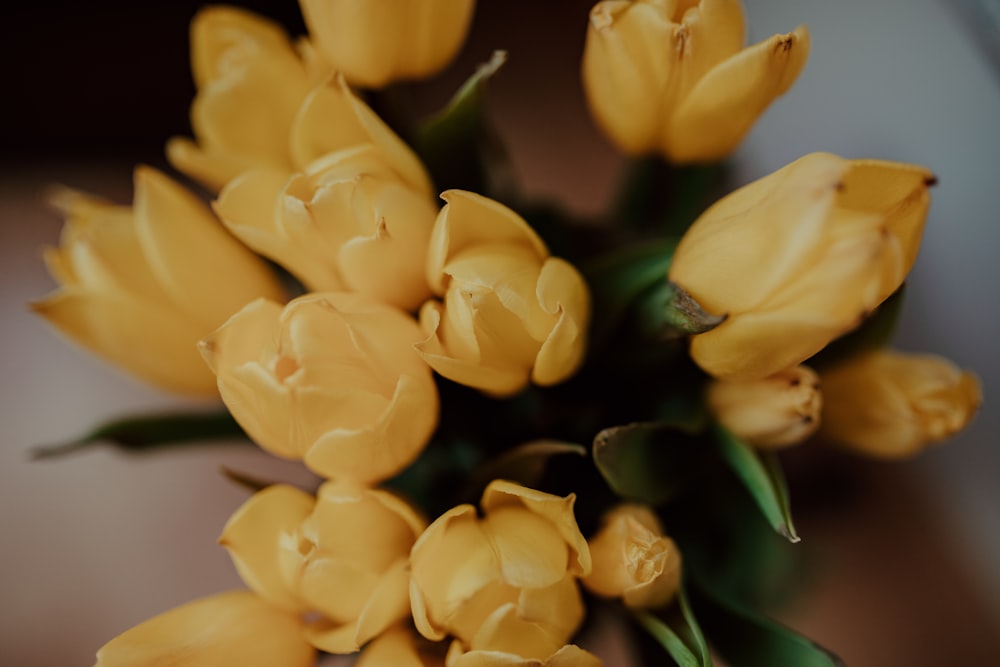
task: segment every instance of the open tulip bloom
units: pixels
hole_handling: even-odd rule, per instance
[[[142,450],[218,435],[243,438],[275,456],[300,462],[323,480],[315,489],[232,474],[253,491],[219,532],[246,589],[212,594],[138,624],[99,649],[98,666],[314,665],[322,653],[356,653],[360,667],[600,666],[603,647],[581,628],[596,608],[649,635],[642,664],[710,665],[713,653],[738,666],[752,649],[755,665],[838,665],[836,655],[757,615],[752,599],[790,582],[751,554],[801,555],[778,452],[828,442],[853,455],[903,459],[962,430],[982,400],[976,376],[939,357],[887,351],[887,336],[920,246],[935,177],[926,167],[816,152],[710,202],[724,182],[690,188],[683,202],[664,202],[649,188],[628,187],[600,225],[583,227],[561,211],[543,213],[496,175],[503,172],[483,94],[504,57],[482,66],[438,113],[423,119],[386,102],[392,82],[428,78],[452,62],[474,18],[473,0],[300,0],[308,35],[295,39],[269,19],[235,7],[207,7],[191,21],[191,62],[197,93],[190,106],[193,138],[172,138],[165,149],[172,167],[213,193],[204,200],[164,173],[140,165],[131,207],[62,188],[52,199],[67,221],[61,240],[44,258],[59,287],[31,307],[67,337],[144,382],[217,401],[216,414],[133,418],[105,425],[70,448],[101,439]],[[721,163],[773,100],[790,90],[809,56],[809,33],[803,26],[746,48],[742,5],[735,0],[600,1],[578,24],[587,34],[581,77],[596,124],[622,151],[658,165],[638,177],[683,178],[690,162]],[[702,213],[692,222],[684,213],[699,196]]]

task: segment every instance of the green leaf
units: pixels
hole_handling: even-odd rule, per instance
[[[615,493],[624,498],[656,505],[664,503],[697,478],[701,468],[703,448],[690,424],[672,424],[664,422],[642,422],[607,428],[598,433],[593,442],[593,456],[596,467]]]
[[[726,182],[727,168],[723,162],[705,165],[673,165],[658,157],[645,157],[632,160],[627,165],[612,208],[613,222],[636,230],[653,232],[658,236],[671,235],[680,237],[702,211],[720,194],[721,186]]]
[[[73,441],[57,445],[36,447],[31,453],[33,460],[60,456],[101,444],[109,444],[130,452],[140,453],[178,445],[200,444],[209,441],[230,441],[237,439],[249,442],[244,432],[228,411],[197,414],[190,413],[140,416],[111,421]]]
[[[638,304],[639,319],[638,324],[639,330],[647,337],[654,340],[668,340],[707,332],[719,325],[726,319],[726,315],[712,315],[705,310],[685,289],[663,278],[641,297]]]
[[[506,59],[506,51],[495,51],[489,61],[482,65],[457,92],[445,108],[424,122],[418,130],[415,148],[432,175],[439,191],[456,188],[486,193],[490,191],[491,179],[496,176],[495,169],[507,159],[487,118],[485,100],[488,81],[500,70]]]
[[[709,579],[697,573],[696,568],[688,567],[688,572],[695,584],[693,589],[692,600],[699,619],[713,647],[729,662],[740,667],[771,667],[787,665],[797,667],[843,667],[843,662],[836,655],[789,628],[748,608],[733,598],[725,595],[712,586]]]
[[[503,479],[516,482],[529,487],[534,486],[541,477],[550,458],[557,455],[572,454],[583,457],[587,455],[587,450],[583,445],[553,440],[537,440],[517,446],[482,464],[475,469],[470,477],[463,497],[477,500],[484,488],[494,479]]]
[[[776,455],[770,452],[759,454],[752,448],[719,424],[715,424],[713,429],[720,456],[741,481],[750,493],[761,511],[774,530],[792,542],[799,542],[792,519],[787,488],[781,467]]]
[[[680,667],[709,667],[713,664],[707,643],[700,627],[692,611],[683,587],[679,591],[674,604],[664,611],[662,617],[650,611],[636,609],[632,610],[633,617],[661,644]]]

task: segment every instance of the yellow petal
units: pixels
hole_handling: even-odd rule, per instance
[[[484,511],[488,514],[499,508],[523,506],[532,512],[548,520],[569,547],[568,571],[580,576],[585,576],[591,569],[590,553],[586,540],[580,532],[573,511],[576,495],[572,494],[562,497],[531,489],[515,483],[502,480],[495,480],[488,485],[483,494],[481,504]]]
[[[63,333],[93,353],[146,381],[167,390],[186,394],[216,396],[215,382],[211,372],[198,358],[196,346],[200,331],[188,322],[170,311],[130,297],[88,292],[75,287],[59,290],[43,300],[31,304],[32,311],[42,316]]]
[[[470,643],[471,651],[477,651],[509,653],[529,660],[544,661],[563,645],[549,635],[542,627],[518,617],[516,605],[509,604],[500,607],[486,619]]]
[[[315,87],[304,101],[291,129],[290,151],[297,169],[302,170],[315,160],[334,151],[366,144],[374,144],[403,181],[418,192],[431,194],[432,188],[429,176],[417,156],[347,85],[343,78],[339,76],[330,81]]]
[[[541,261],[548,256],[547,248],[534,230],[514,211],[493,200],[471,192],[450,189],[440,195],[447,205],[440,211],[431,236],[428,260],[428,280],[437,294],[444,294],[445,283],[444,268],[457,254],[471,247],[490,244],[522,246],[532,251]]]
[[[669,277],[691,293],[704,308],[718,315],[750,311],[804,268],[810,266],[823,248],[828,213],[834,204],[837,190],[850,167],[848,160],[826,153],[812,153],[724,197],[704,212],[686,232],[676,250],[670,268]]]
[[[588,289],[579,272],[567,262],[558,258],[548,258],[543,265],[537,282],[537,298],[543,309],[558,318],[539,350],[535,360],[531,376],[534,383],[545,386],[559,383],[574,373],[582,362],[586,351],[586,333],[589,322],[590,306]]]
[[[523,507],[508,506],[497,508],[489,512],[483,522],[483,527],[490,539],[499,559],[502,576],[506,582],[512,586],[538,588],[549,586],[562,579],[566,572],[568,557],[568,547],[559,534],[552,530],[552,525],[543,517],[532,513]]]
[[[803,25],[791,33],[774,36],[737,54],[708,71],[694,87],[672,116],[664,136],[663,151],[670,159],[680,162],[719,160],[733,150],[763,111],[792,85],[805,64],[809,49],[809,33]]]
[[[283,299],[283,294],[279,284],[264,263],[224,230],[208,208],[192,194],[161,173],[150,168],[138,167],[135,173],[135,220],[137,234],[147,259],[165,289],[172,295],[174,302],[204,328],[204,335],[223,323],[227,317],[257,297]]]
[[[173,137],[166,142],[165,151],[169,163],[180,172],[203,184],[211,191],[219,191],[236,175],[259,165],[259,161],[251,157],[233,153],[224,148],[203,148],[193,141],[183,137]]]
[[[249,591],[230,591],[197,600],[157,616],[121,634],[98,651],[96,667],[135,667],[155,665],[165,667],[215,667],[219,665],[239,665],[249,667],[272,667],[277,664],[286,667],[308,667],[314,663],[315,652],[304,639],[299,619],[261,599]]]
[[[274,485],[257,492],[240,507],[226,523],[219,541],[228,551],[240,576],[249,587],[268,602],[293,611],[304,611],[302,599],[294,587],[297,583],[285,580],[279,562],[282,537],[295,534],[299,526],[311,513],[315,504],[314,498],[301,490],[287,485]]]
[[[596,4],[591,10],[582,65],[583,81],[589,107],[598,124],[620,149],[631,155],[653,151],[665,111],[671,107],[675,100],[667,93],[679,68],[678,58],[680,42],[677,27],[663,10],[650,3],[607,1]]]
[[[191,24],[191,65],[196,86],[201,88],[224,74],[224,59],[235,44],[244,39],[260,44],[269,49],[282,49],[289,41],[283,29],[276,23],[252,12],[233,6],[212,6],[201,9],[195,16]]]
[[[570,573],[558,582],[545,588],[526,588],[521,590],[517,602],[518,616],[545,629],[547,633],[559,643],[563,643],[575,634],[584,619],[585,611],[577,582],[577,577]]]
[[[411,551],[410,559],[412,571],[410,598],[414,621],[419,632],[431,640],[442,640],[451,628],[452,618],[461,605],[475,596],[480,591],[500,578],[500,566],[486,534],[476,518],[476,509],[471,505],[461,505],[448,511],[436,519],[418,539]]]

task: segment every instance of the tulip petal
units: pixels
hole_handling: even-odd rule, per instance
[[[412,462],[423,449],[437,424],[438,414],[438,399],[435,384],[427,377],[404,375],[399,378],[394,395],[387,404],[383,401],[377,418],[349,406],[358,404],[352,397],[359,392],[351,392],[352,401],[344,400],[337,408],[336,420],[331,420],[336,426],[319,436],[305,454],[305,463],[313,470],[327,477],[338,479],[348,479],[364,483],[372,483],[394,475]]]
[[[312,496],[294,487],[286,485],[272,485],[258,492],[245,502],[228,520],[218,542],[227,549],[241,578],[253,591],[269,602],[292,611],[303,611],[302,600],[292,587],[295,582],[289,582],[284,578],[279,561],[280,542],[282,537],[295,535],[300,524],[312,511],[316,501]]]
[[[483,521],[483,526],[497,554],[503,578],[507,584],[517,587],[542,588],[553,584],[563,578],[566,572],[568,557],[567,545],[559,534],[552,531],[552,526],[545,518],[534,514],[522,507],[509,506],[497,508],[489,513]]]
[[[412,572],[410,597],[413,616],[418,631],[424,636],[433,640],[443,639],[451,628],[448,622],[461,605],[473,598],[480,590],[498,581],[500,574],[499,563],[486,534],[477,519],[473,505],[461,505],[446,512],[433,522],[418,539],[412,548],[410,557]]]
[[[432,189],[429,176],[416,154],[361,100],[351,91],[343,77],[337,76],[331,81],[314,88],[304,101],[291,129],[290,150],[294,164],[301,170],[318,158],[335,151],[365,144],[374,144],[383,154],[388,162],[405,183],[419,192],[431,194]]]
[[[483,623],[470,643],[470,648],[474,651],[509,653],[529,660],[543,661],[556,652],[563,644],[538,625],[520,617],[515,604],[508,604],[497,608]]]
[[[166,142],[165,151],[169,164],[180,172],[203,184],[212,191],[219,191],[235,176],[247,170],[259,165],[259,161],[251,157],[233,153],[224,148],[202,147],[193,141],[183,137],[173,137]]]
[[[531,588],[521,589],[517,604],[518,616],[524,620],[536,624],[545,629],[550,636],[561,644],[569,640],[579,628],[586,613],[575,575],[568,574],[551,586],[538,589]]]
[[[876,160],[854,160],[846,175],[837,199],[838,206],[853,210],[877,212],[883,216],[885,228],[900,242],[902,257],[901,274],[889,293],[895,290],[912,268],[919,251],[925,221],[930,202],[929,186],[934,182],[934,175],[922,166]]]
[[[191,67],[196,86],[200,88],[223,75],[223,62],[229,51],[241,40],[250,41],[270,50],[277,50],[287,46],[289,39],[279,24],[255,13],[233,6],[209,6],[198,11],[191,23]]]
[[[591,559],[586,540],[580,532],[573,510],[576,495],[572,494],[562,497],[531,489],[515,483],[503,480],[495,480],[488,485],[483,494],[480,505],[487,514],[502,507],[522,506],[534,513],[547,519],[569,546],[571,551],[568,567],[569,571],[578,576],[584,576],[591,571]]]
[[[706,162],[720,159],[732,151],[764,110],[791,86],[804,66],[809,53],[809,33],[803,25],[791,33],[774,36],[744,50],[713,68],[697,83],[671,118],[664,135],[662,149],[672,160]]]
[[[710,313],[731,315],[754,310],[765,299],[813,264],[825,249],[828,213],[835,201],[836,193],[851,162],[830,154],[814,152],[767,176],[726,196],[703,213],[683,237],[675,252],[669,272],[669,278],[685,289]]]
[[[396,626],[383,632],[364,648],[356,663],[356,667],[430,667],[424,661],[416,646],[416,638],[411,631],[401,626]]]
[[[509,208],[491,199],[475,193],[459,190],[449,190],[440,195],[447,203],[440,212],[431,235],[427,264],[428,280],[437,294],[443,294],[446,284],[444,272],[445,266],[458,254],[470,247],[495,244],[523,246],[534,252],[540,262],[548,256],[547,248],[539,236],[522,218]]]
[[[589,107],[596,121],[622,150],[630,154],[639,154],[653,150],[665,110],[660,100],[670,102],[681,71],[679,60],[683,36],[662,9],[651,4],[626,1],[600,2],[592,8],[582,63],[582,74]]]
[[[532,381],[543,386],[556,384],[573,374],[582,362],[586,349],[585,328],[589,318],[590,303],[587,287],[579,273],[572,265],[558,258],[549,258],[543,265],[537,282],[536,295],[539,303],[546,312],[558,317],[538,351],[532,372]]]
[[[315,651],[304,639],[300,619],[270,604],[248,591],[229,591],[193,601],[148,620],[116,637],[98,651],[96,667],[133,667],[139,665],[170,667],[215,667],[219,665],[239,665],[247,667],[307,667],[314,664]]]
[[[203,334],[186,320],[163,308],[123,295],[94,293],[75,287],[59,289],[43,300],[31,304],[32,311],[42,316],[65,335],[98,356],[148,382],[173,392],[209,396],[216,395],[215,383],[210,371],[198,357],[196,350],[197,339]]]
[[[208,330],[223,323],[219,313],[233,313],[247,304],[248,293],[279,300],[283,297],[280,286],[265,264],[225,231],[207,207],[191,193],[161,173],[148,167],[138,167],[135,173],[135,198],[134,203],[136,231],[146,257],[159,279],[180,309],[191,314]],[[207,277],[225,277],[214,281],[210,289],[204,289]]]

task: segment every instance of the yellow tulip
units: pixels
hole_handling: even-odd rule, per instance
[[[228,550],[242,579],[253,591],[276,607],[305,615],[304,635],[314,647],[333,653],[351,653],[408,615],[408,552],[426,524],[407,503],[388,492],[329,481],[321,486],[316,497],[288,485],[274,485],[255,494],[237,510],[225,526],[219,542]]]
[[[174,392],[216,396],[215,381],[199,358],[196,343],[249,301],[259,297],[282,298],[281,286],[265,264],[231,236],[200,200],[157,170],[141,166],[135,170],[133,207],[119,206],[73,191],[61,190],[52,201],[67,216],[60,247],[45,250],[46,265],[61,287],[31,307],[75,342],[145,381]]]
[[[977,378],[971,373],[960,369],[946,359],[930,355],[909,355],[887,350],[881,350],[854,357],[822,374],[824,396],[822,437],[852,451],[878,458],[891,459],[908,457],[961,431],[971,420],[981,404],[981,390]]]
[[[220,665],[239,665],[243,667],[309,667],[315,663],[315,651],[305,639],[299,617],[273,605],[249,591],[229,591],[193,601],[150,619],[126,631],[109,642],[98,651],[96,667],[143,667],[147,666],[180,667],[216,667]]]
[[[410,186],[430,192],[429,178],[416,156],[392,130],[350,90],[342,78],[317,65],[314,52],[310,44],[302,42],[297,50],[280,26],[245,10],[221,6],[202,9],[191,24],[192,65],[197,91],[191,110],[191,121],[196,141],[177,137],[167,143],[167,157],[175,168],[216,191],[242,172],[260,167],[291,174],[305,169],[311,162],[331,152],[370,143],[385,153],[386,160]]]
[[[324,477],[373,483],[393,475],[412,462],[427,443],[438,421],[438,398],[431,371],[412,350],[421,333],[415,321],[404,312],[356,293],[312,293],[296,299],[285,306],[263,299],[248,305],[202,342],[202,353],[216,375],[221,396],[236,420],[261,447],[281,457],[304,460],[307,466]]]
[[[714,203],[689,229],[677,247],[668,276],[711,313],[728,316],[720,326],[692,338],[691,356],[706,372],[723,379],[751,379],[769,376],[801,363],[850,330],[900,286],[917,256],[930,198],[928,188],[934,177],[924,167],[873,160],[848,160],[828,154],[814,152]]]
[[[533,635],[544,636],[559,647],[575,632],[583,617],[583,606],[575,579],[591,571],[590,553],[573,514],[574,495],[558,497],[504,481],[493,481],[487,488],[480,503],[485,516],[479,518],[473,505],[461,505],[446,512],[429,526],[414,546],[410,556],[412,571],[410,597],[416,629],[428,639],[439,640],[450,634],[468,644],[480,636],[487,624],[497,622],[499,613]],[[499,612],[511,604],[513,612]]]
[[[451,190],[441,195],[447,203],[438,216],[431,237],[428,260],[428,276],[434,293],[444,296],[444,302],[429,301],[421,308],[420,321],[428,337],[416,347],[427,363],[444,377],[495,395],[510,395],[522,389],[530,380],[540,385],[551,385],[563,381],[575,371],[583,359],[590,307],[587,287],[577,270],[565,260],[551,257],[543,242],[522,218],[508,208],[488,198],[470,192]]]
[[[463,43],[471,21],[475,4],[474,0],[300,0],[300,6],[310,35],[318,51],[333,68],[343,73],[351,84],[374,88],[381,87],[398,80],[423,78],[436,73],[450,63]]]
[[[222,191],[214,208],[230,230],[248,246],[284,266],[313,291],[356,291],[407,310],[415,310],[430,294],[425,271],[427,245],[438,208],[429,194],[414,190],[401,181],[374,145],[368,144],[336,152],[311,164],[306,171],[288,178],[283,171],[263,169],[249,170],[229,183]]]
[[[601,660],[573,644],[564,644],[554,640],[547,632],[535,623],[525,620],[519,615],[516,604],[508,603],[496,609],[484,622],[466,649],[461,640],[456,640],[451,644],[446,660],[447,667],[601,667]]]
[[[718,160],[731,153],[770,103],[789,89],[806,63],[809,50],[809,33],[804,26],[744,48],[744,18],[741,0],[608,0],[597,3],[591,11],[582,67],[583,81],[591,112],[602,129],[620,149],[630,154],[659,153],[674,162],[702,162]]]
[[[707,388],[707,403],[715,418],[731,432],[749,445],[762,449],[778,449],[800,443],[812,435],[819,428],[822,399],[818,375],[808,367],[800,365],[761,379],[738,381],[712,381]]]
[[[603,517],[601,529],[589,542],[593,563],[592,573],[581,581],[590,592],[604,597],[621,598],[627,606],[637,608],[657,608],[665,606],[674,598],[680,586],[681,568],[681,555],[673,541],[666,536],[656,515],[648,508],[642,505],[624,504],[614,508]]]

